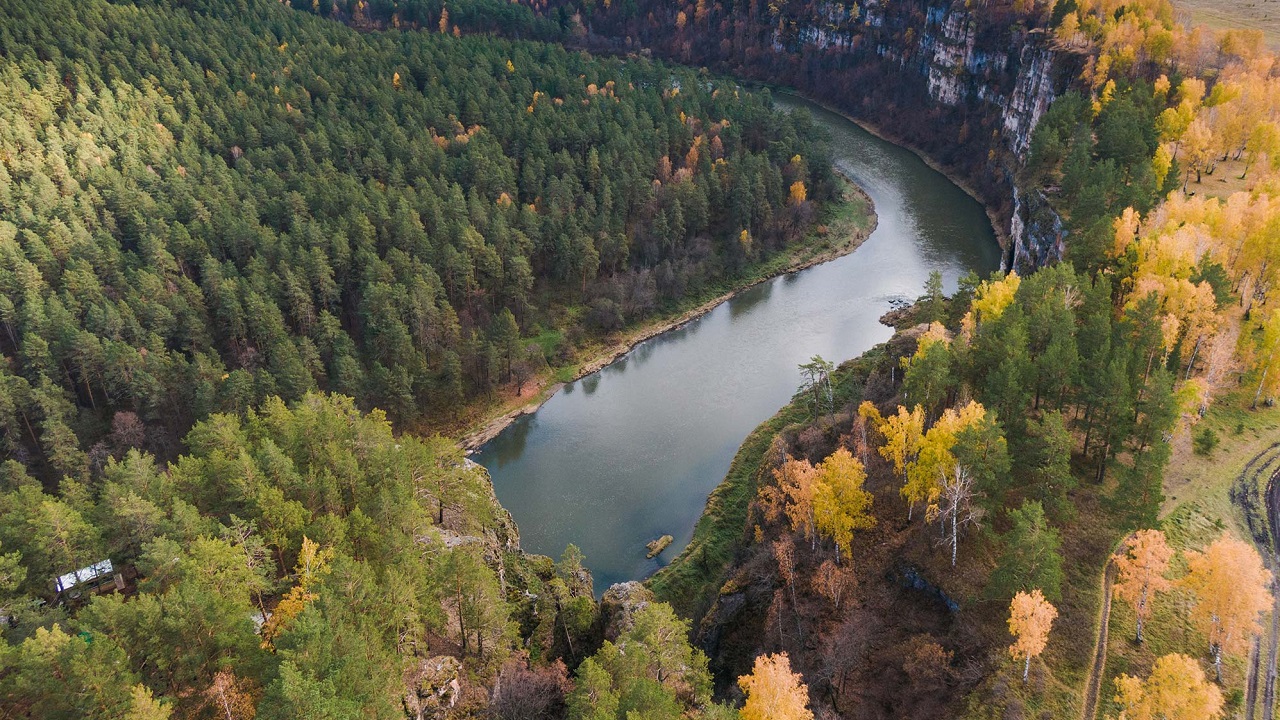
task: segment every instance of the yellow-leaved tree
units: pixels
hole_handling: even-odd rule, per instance
[[[905,486],[907,479],[907,470],[909,465],[914,462],[919,451],[924,432],[924,413],[921,405],[917,405],[909,413],[905,407],[899,406],[896,414],[884,419],[878,430],[884,438],[884,443],[878,450],[881,456],[893,463],[894,469],[902,478]],[[916,502],[909,502],[909,521]]]
[[[743,720],[812,720],[813,714],[808,707],[808,692],[800,674],[792,673],[788,655],[784,653],[757,656],[751,674],[739,677],[738,684],[748,698],[738,715]]]
[[[793,206],[798,206],[807,201],[807,190],[805,184],[801,181],[795,181],[790,185],[789,194],[789,203]]]
[[[873,527],[877,521],[869,513],[873,495],[862,488],[866,475],[863,465],[848,449],[840,447],[817,466],[817,480],[813,498],[813,513],[815,527],[818,533],[834,541],[837,549],[836,559],[839,564],[842,550],[845,555],[850,554],[853,531]]]
[[[1271,394],[1280,386],[1280,308],[1272,309],[1263,324],[1261,336],[1257,348],[1254,365],[1255,372],[1259,373],[1259,381],[1252,406],[1255,410],[1264,393]]]
[[[944,483],[955,474],[957,461],[952,452],[958,435],[961,431],[982,421],[985,416],[985,410],[981,404],[972,401],[958,410],[951,408],[945,410],[934,425],[920,439],[915,461],[908,464],[906,482],[900,492],[909,504],[922,503],[934,505],[941,495]]]
[[[280,601],[272,614],[265,622],[262,628],[262,648],[274,649],[274,641],[307,606],[312,601],[319,597],[311,589],[321,577],[330,571],[329,565],[334,553],[332,548],[321,549],[317,543],[304,536],[301,550],[295,570],[297,582]]]
[[[1268,588],[1271,578],[1253,545],[1224,534],[1204,551],[1187,553],[1188,573],[1181,583],[1196,596],[1190,617],[1208,639],[1216,675],[1220,681],[1223,653],[1237,654],[1245,652],[1248,637],[1260,631],[1258,617],[1272,604]]]
[[[969,311],[962,320],[962,331],[965,336],[971,336],[978,324],[997,320],[1013,302],[1021,281],[1020,276],[1015,272],[1011,272],[1002,279],[983,281],[977,289]]]
[[[805,537],[810,540],[812,545],[816,547],[816,537],[814,515],[814,497],[818,472],[807,460],[787,457],[779,468],[774,471],[775,478],[786,499],[785,513],[789,519],[792,530],[798,532],[803,531]]]
[[[1221,716],[1223,697],[1218,688],[1206,680],[1204,672],[1196,661],[1184,655],[1173,654],[1160,657],[1146,680],[1122,674],[1116,680],[1117,693],[1115,700],[1122,708],[1119,720],[1215,720]]]
[[[1044,598],[1041,590],[1037,588],[1028,593],[1020,590],[1011,601],[1008,625],[1011,634],[1015,637],[1015,641],[1010,647],[1010,653],[1017,659],[1022,659],[1024,663],[1023,679],[1025,684],[1028,678],[1031,659],[1041,654],[1047,645],[1048,636],[1053,622],[1057,615],[1056,608]]]
[[[1165,577],[1173,552],[1167,543],[1163,533],[1158,530],[1143,530],[1135,533],[1129,542],[1127,552],[1116,558],[1118,574],[1113,593],[1133,608],[1137,619],[1136,642],[1141,643],[1143,639],[1143,622],[1150,612],[1153,595],[1167,591],[1173,584]]]

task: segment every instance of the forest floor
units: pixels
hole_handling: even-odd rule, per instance
[[[448,427],[427,429],[458,438],[466,451],[471,452],[485,444],[522,415],[533,413],[565,384],[594,373],[619,359],[641,343],[695,320],[742,291],[778,276],[800,271],[853,252],[869,237],[878,223],[871,197],[849,179],[842,176],[843,199],[824,208],[821,223],[805,239],[749,269],[728,291],[718,288],[709,291],[712,297],[692,297],[680,308],[672,312],[645,320],[608,337],[606,341],[579,351],[577,361],[572,365],[554,368],[529,381],[519,395],[513,386],[502,387],[490,402],[474,406],[468,414]]]
[[[1193,195],[1198,194],[1224,199],[1236,192],[1249,190],[1253,185],[1254,178],[1259,175],[1248,173],[1252,168],[1248,168],[1243,160],[1230,159],[1216,162],[1212,172],[1202,174],[1197,182],[1194,172],[1190,174],[1186,187],[1188,193]]]

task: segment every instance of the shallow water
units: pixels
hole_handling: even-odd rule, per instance
[[[838,363],[888,339],[892,331],[878,322],[892,300],[917,298],[932,270],[940,270],[949,293],[959,276],[972,269],[984,275],[998,267],[1001,253],[982,206],[911,152],[875,137],[844,118],[793,96],[775,95],[775,103],[787,109],[806,107],[831,133],[834,164],[869,193],[878,215],[878,227],[855,253],[806,270],[774,279],[743,292],[692,323],[646,342],[613,364],[562,389],[536,413],[522,417],[481,449],[474,459],[490,470],[499,500],[515,516],[525,550],[558,557],[569,542],[582,548],[599,592],[613,583],[643,578],[674,558],[690,539],[709,493],[723,478],[740,443],[758,425],[790,400],[799,383],[798,364],[817,354]],[[676,541],[656,559],[646,560],[645,543],[664,534],[672,534]]]

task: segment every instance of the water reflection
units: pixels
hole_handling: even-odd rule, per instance
[[[751,430],[789,400],[798,382],[796,366],[816,353],[836,362],[859,354],[891,334],[877,319],[890,308],[890,298],[919,296],[930,270],[939,270],[949,291],[970,268],[984,274],[998,266],[999,252],[983,208],[911,153],[875,138],[844,119],[796,99],[775,95],[775,101],[786,108],[809,107],[816,121],[830,129],[836,166],[859,182],[874,200],[880,223],[875,233],[852,255],[756,286],[684,327],[644,343],[625,358],[598,373],[568,385],[533,416],[520,419],[481,450],[476,459],[491,469],[498,497],[516,518],[526,550],[557,556],[570,541],[583,549],[601,591],[610,583],[646,576],[686,546],[709,491],[722,479],[741,441]],[[668,532],[676,541],[658,560],[646,560],[644,543]]]
[[[757,306],[769,299],[772,293],[773,283],[763,283],[737,294],[727,302],[731,316],[735,318],[750,311]]]

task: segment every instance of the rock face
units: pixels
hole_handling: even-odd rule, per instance
[[[601,620],[604,628],[604,640],[615,641],[633,626],[635,614],[655,600],[654,594],[637,580],[612,585],[603,594],[600,605]]]
[[[997,230],[1008,240],[1005,265],[1027,269],[1059,259],[1063,244],[1061,222],[1034,189],[1015,187],[1017,174],[1029,151],[1034,129],[1051,102],[1079,76],[1083,57],[1056,49],[1040,18],[1019,15],[1008,6],[973,8],[963,0],[866,0],[858,4],[850,2],[777,3],[766,0],[721,0],[701,20],[694,18],[683,33],[672,32],[680,5],[653,0],[633,0],[592,16],[586,44],[614,49],[647,48],[678,61],[702,65],[756,79],[788,85],[872,125],[894,139],[919,148],[965,181],[998,216]]]
[[[1014,205],[1010,233],[1012,246],[1008,255],[1012,257],[1012,263],[1006,262],[1009,267],[1020,270],[1039,267],[1062,258],[1067,235],[1062,219],[1046,200],[1039,189],[1023,192],[1015,183],[1012,187]]]

